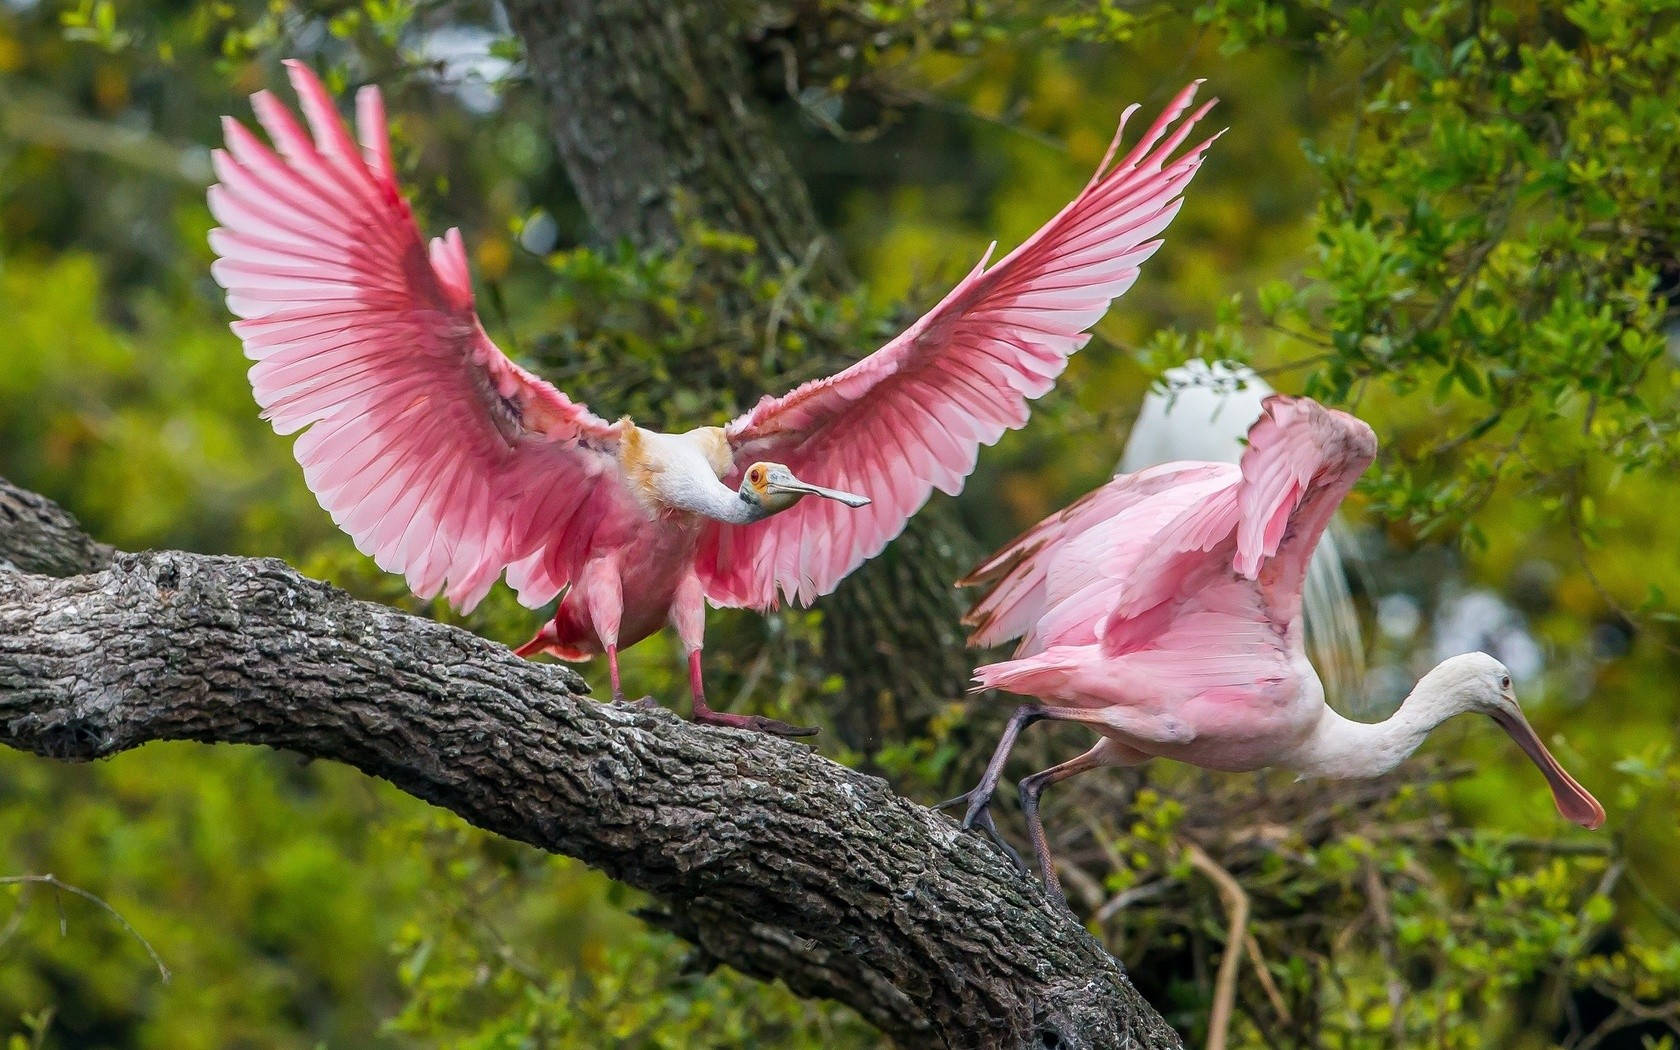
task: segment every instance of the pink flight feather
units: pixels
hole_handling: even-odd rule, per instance
[[[307,132],[271,93],[254,95],[253,107],[276,147],[272,150],[236,121],[226,120],[226,148],[214,154],[218,181],[208,198],[221,227],[211,232],[215,278],[224,288],[252,366],[252,392],[279,433],[301,433],[295,451],[310,486],[329,513],[383,569],[404,573],[417,595],[444,593],[459,606],[476,605],[508,564],[553,554],[553,518],[533,512],[559,491],[569,505],[626,501],[615,478],[617,430],[507,359],[485,335],[473,310],[463,245],[456,230],[426,247],[396,183],[379,91],[365,87],[356,99],[360,144],[351,139],[324,88],[307,66],[289,61],[288,71],[309,125]],[[567,544],[557,566],[520,595],[530,605],[545,603],[579,568],[587,544]]]
[[[875,501],[862,511],[812,499],[766,521],[747,526],[711,523],[702,539],[698,568],[709,599],[718,605],[764,607],[786,600],[808,605],[896,537],[936,488],[953,495],[960,491],[981,447],[1026,423],[1029,400],[1045,394],[1109,306],[1138,278],[1138,268],[1161,244],[1155,239],[1173,219],[1213,137],[1173,156],[1214,102],[1205,102],[1175,127],[1174,123],[1189,110],[1200,80],[1181,91],[1128,155],[1110,168],[1125,121],[1086,189],[1008,256],[988,267],[989,255],[935,307],[885,347],[834,376],[806,384],[780,398],[768,397],[727,427],[737,474],[754,460],[778,460],[812,483],[866,493]]]
[[[1252,429],[1241,464],[1174,462],[1115,479],[1008,544],[961,583],[991,585],[964,621],[977,627],[970,644],[989,645],[1024,635],[1015,659],[976,671],[981,686],[1013,689],[1054,667],[1066,672],[1069,659],[1103,662],[1127,654],[1128,666],[1212,687],[1268,679],[1286,658],[1284,636],[1299,617],[1302,580],[1313,549],[1332,514],[1375,455],[1375,437],[1364,422],[1306,399],[1272,396]]]

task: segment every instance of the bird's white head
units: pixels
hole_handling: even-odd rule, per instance
[[[867,497],[823,487],[800,480],[783,464],[762,461],[754,463],[744,472],[739,490],[739,498],[766,516],[785,510],[793,506],[806,496],[816,496],[837,501],[853,508],[863,507],[871,502]]]
[[[1538,767],[1551,788],[1557,808],[1564,817],[1591,830],[1600,827],[1606,818],[1601,804],[1557,762],[1526,719],[1516,699],[1511,674],[1500,661],[1484,653],[1476,652],[1453,657],[1441,663],[1419,681],[1414,697],[1428,696],[1439,707],[1431,721],[1442,721],[1459,713],[1476,712],[1488,715],[1503,728]]]

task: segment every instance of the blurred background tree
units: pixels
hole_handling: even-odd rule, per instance
[[[1229,126],[1159,253],[1026,428],[986,454],[961,501],[937,501],[914,538],[842,600],[770,620],[717,618],[718,697],[827,727],[821,747],[928,801],[968,785],[1008,705],[957,699],[946,570],[1106,477],[1150,377],[1192,354],[1252,361],[1280,389],[1312,393],[1371,419],[1385,452],[1353,503],[1367,569],[1359,579],[1372,645],[1368,705],[1380,715],[1440,656],[1482,647],[1509,663],[1536,721],[1611,810],[1606,834],[1567,832],[1522,758],[1477,726],[1448,731],[1404,777],[1356,789],[1156,767],[1075,780],[1050,801],[1073,902],[1191,1042],[1202,1041],[1227,945],[1240,952],[1232,1046],[1644,1047],[1680,1039],[1680,760],[1675,755],[1680,528],[1671,509],[1677,451],[1674,289],[1680,276],[1680,5],[1662,0],[1589,0],[1563,5],[1227,0],[1200,3],[734,0],[706,23],[704,89],[737,93],[809,207],[796,217],[742,222],[702,184],[676,188],[655,227],[617,226],[566,165],[568,118],[586,140],[595,113],[562,111],[566,48],[525,49],[548,19],[612,5],[346,0],[309,3],[4,0],[0,14],[0,473],[60,500],[107,542],[281,556],[352,590],[517,643],[539,622],[502,591],[468,619],[414,601],[355,552],[308,495],[286,446],[257,419],[208,264],[208,148],[249,91],[279,84],[278,58],[303,56],[344,90],[370,80],[386,89],[402,170],[426,230],[462,225],[492,336],[598,409],[713,421],[752,389],[773,390],[873,348],[971,266],[989,241],[1018,242],[1085,181],[1125,103],[1160,104],[1189,77],[1207,76]],[[717,971],[630,916],[639,899],[578,866],[496,840],[353,773],[268,753],[170,744],[81,769],[0,753],[0,873],[50,872],[106,898],[156,946],[178,977],[163,986],[139,946],[100,910],[34,883],[0,888],[0,1037],[16,1047],[873,1045],[877,1038],[848,1011]],[[627,688],[680,696],[674,648],[660,639],[626,654]],[[928,632],[869,658],[869,616],[901,606]],[[1055,729],[1023,746],[1022,770],[1084,747],[1077,729]],[[1249,902],[1247,924],[1233,931],[1233,885]]]

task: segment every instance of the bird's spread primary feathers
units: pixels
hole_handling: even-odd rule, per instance
[[[278,433],[303,432],[294,449],[310,487],[333,517],[382,568],[405,573],[415,592],[427,597],[443,589],[459,606],[475,605],[507,566],[553,542],[573,515],[615,496],[603,478],[612,467],[618,430],[511,362],[485,336],[473,311],[462,243],[455,230],[425,247],[396,185],[379,95],[365,88],[357,100],[361,148],[351,141],[319,81],[294,62],[289,67],[314,136],[313,140],[278,100],[264,91],[253,98],[254,109],[276,146],[272,150],[230,117],[226,122],[226,148],[213,154],[218,180],[208,199],[221,228],[211,233],[215,277],[223,286],[252,367],[252,390]]]
[[[725,605],[766,605],[779,597],[807,604],[885,546],[936,489],[955,495],[974,466],[978,449],[1027,422],[1028,402],[1049,390],[1070,356],[1088,341],[1090,328],[1137,278],[1140,267],[1162,244],[1157,238],[1173,218],[1212,138],[1174,156],[1213,101],[1189,112],[1197,84],[1181,91],[1128,154],[1110,166],[1126,120],[1085,190],[1007,257],[988,267],[986,258],[936,306],[886,347],[834,376],[806,384],[781,398],[768,398],[727,428],[739,463],[761,458],[776,459],[814,483],[868,494],[875,502],[862,512],[809,500],[758,528],[711,525],[700,566],[711,599]]]

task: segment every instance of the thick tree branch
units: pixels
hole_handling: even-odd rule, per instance
[[[659,898],[670,911],[654,919],[744,972],[847,1003],[905,1046],[1179,1047],[1179,1039],[1135,991],[1118,965],[1066,912],[1054,907],[985,842],[870,778],[783,739],[692,725],[666,712],[616,708],[585,699],[579,677],[563,667],[534,664],[467,632],[356,599],[274,561],[180,553],[102,554],[58,508],[0,482],[0,507],[35,507],[31,515],[0,514],[0,556],[13,564],[91,573],[63,578],[0,569],[0,743],[50,757],[86,761],[166,738],[266,745],[345,762],[495,833],[582,860]]]
[[[115,553],[111,547],[94,541],[80,527],[73,517],[50,500],[35,493],[15,487],[0,478],[0,569],[11,568],[27,573],[62,576],[95,571],[109,564]]]

